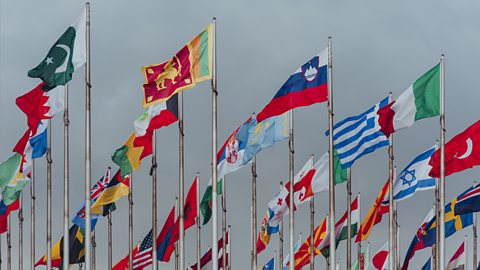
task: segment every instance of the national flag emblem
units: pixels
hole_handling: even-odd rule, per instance
[[[388,265],[389,255],[388,246],[388,242],[384,244],[384,246],[379,250],[378,250],[376,254],[372,256],[372,259],[371,264],[375,270],[382,270],[387,269]]]
[[[124,179],[121,175],[121,171],[119,169],[114,176],[103,188],[99,193],[96,193],[96,197],[93,202],[91,209],[91,214],[99,214],[106,215],[105,211],[105,207],[115,202],[124,196],[128,195],[130,186],[130,177],[126,176]]]
[[[388,179],[377,196],[375,201],[369,210],[362,223],[359,229],[355,242],[363,241],[367,239],[371,232],[371,231],[375,225],[381,222],[383,215],[389,211],[389,204],[382,203],[388,198],[389,182]]]
[[[298,270],[310,262],[311,250],[311,244],[310,246],[312,236],[309,236],[295,253],[294,256],[294,270]],[[314,251],[314,256],[319,255],[320,251],[318,249],[319,245],[324,241],[327,236],[327,218],[324,218],[321,224],[316,227],[314,231],[313,237]]]

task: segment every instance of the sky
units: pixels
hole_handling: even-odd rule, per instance
[[[479,2],[470,0],[460,2],[441,0],[407,1],[318,1],[306,0],[222,1],[214,0],[156,1],[152,0],[126,1],[103,0],[91,2],[92,153],[92,182],[98,180],[109,165],[116,169],[109,156],[121,146],[133,130],[133,122],[143,111],[141,104],[142,66],[162,62],[168,59],[216,17],[217,21],[218,101],[218,146],[222,145],[229,134],[254,112],[259,112],[270,100],[291,73],[326,46],[328,35],[333,37],[333,90],[335,121],[362,112],[392,92],[396,98],[419,76],[438,63],[442,53],[446,54],[446,136],[448,140],[478,120],[477,68],[480,58]],[[15,98],[32,89],[40,80],[26,77],[28,70],[36,66],[65,29],[81,15],[84,1],[37,0],[0,1],[0,162],[7,160],[14,145],[26,129],[26,117],[15,105]],[[185,92],[185,187],[189,187],[196,173],[200,173],[202,195],[210,177],[211,135],[211,84],[204,82]],[[248,269],[250,265],[250,222],[251,180],[250,169],[246,167],[226,177],[227,221],[232,227],[232,269]],[[85,100],[84,71],[79,69],[70,84],[70,167],[70,214],[74,213],[84,197],[84,116]],[[294,110],[295,168],[299,169],[313,153],[318,158],[328,150],[328,138],[323,134],[328,127],[326,103]],[[178,128],[173,125],[158,131],[158,225],[161,229],[178,193]],[[285,141],[261,152],[257,158],[258,224],[264,215],[267,204],[278,191],[280,181],[288,180],[288,147]],[[366,213],[388,176],[387,148],[383,148],[357,161],[352,169],[352,191],[361,194],[361,212]],[[434,144],[439,136],[439,119],[431,118],[422,120],[394,135],[394,164],[402,168],[421,152]],[[61,238],[63,225],[63,126],[61,116],[52,120],[53,178],[53,243]],[[402,262],[411,239],[434,202],[434,191],[423,191],[398,205],[401,257]],[[151,181],[148,175],[150,161],[146,158],[140,170],[133,175],[134,216],[134,242],[141,241],[151,227]],[[44,159],[35,162],[37,200],[36,261],[44,254],[46,243],[46,163]],[[114,263],[128,253],[128,200],[124,198],[118,202],[113,218]],[[473,184],[480,172],[479,167],[447,177],[446,202]],[[102,218],[96,227],[97,269],[107,269],[107,222]],[[450,258],[466,235],[468,239],[468,268],[472,267],[472,233],[469,227],[446,240],[446,260]],[[24,260],[27,270],[30,257],[30,200],[27,186],[24,195]],[[372,254],[388,240],[387,215],[382,223],[375,226],[369,239]],[[303,204],[295,214],[295,234],[302,233],[304,240],[309,234],[309,204]],[[328,214],[328,192],[315,195],[315,226]],[[194,228],[186,231],[186,264],[196,261]],[[18,220],[15,212],[12,216],[13,269],[18,269]],[[346,206],[346,184],[336,186],[337,217],[342,216]],[[276,234],[267,249],[258,256],[258,266],[267,262],[278,248],[278,238]],[[431,249],[424,249],[413,258],[410,269],[419,269],[428,259]],[[211,244],[211,222],[202,231],[202,254]],[[341,242],[337,254],[344,270],[346,243]],[[323,269],[326,260],[320,256],[314,260],[319,269]],[[5,263],[6,241],[2,234],[1,256]],[[159,270],[174,269],[173,263],[159,263]],[[288,251],[288,239],[283,250]]]

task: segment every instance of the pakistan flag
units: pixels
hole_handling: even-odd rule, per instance
[[[40,78],[45,83],[42,87],[42,90],[48,91],[59,85],[64,85],[72,79],[72,73],[86,62],[86,41],[85,37],[86,21],[86,15],[85,10],[78,21],[73,25],[68,27],[67,29],[49,50],[45,58],[34,68],[28,72],[28,76],[32,78]]]

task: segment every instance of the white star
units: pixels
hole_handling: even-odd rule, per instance
[[[47,57],[45,61],[45,62],[47,65],[52,64],[53,64],[53,57]]]

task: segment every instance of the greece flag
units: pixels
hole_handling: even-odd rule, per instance
[[[388,97],[387,97],[363,113],[358,115],[349,117],[334,125],[334,147],[338,154],[342,168],[350,168],[356,160],[364,155],[374,151],[376,149],[385,146],[389,144],[388,138],[380,131],[380,126],[378,122],[378,118],[377,111],[388,104]],[[325,135],[329,136],[329,131],[327,131]]]

